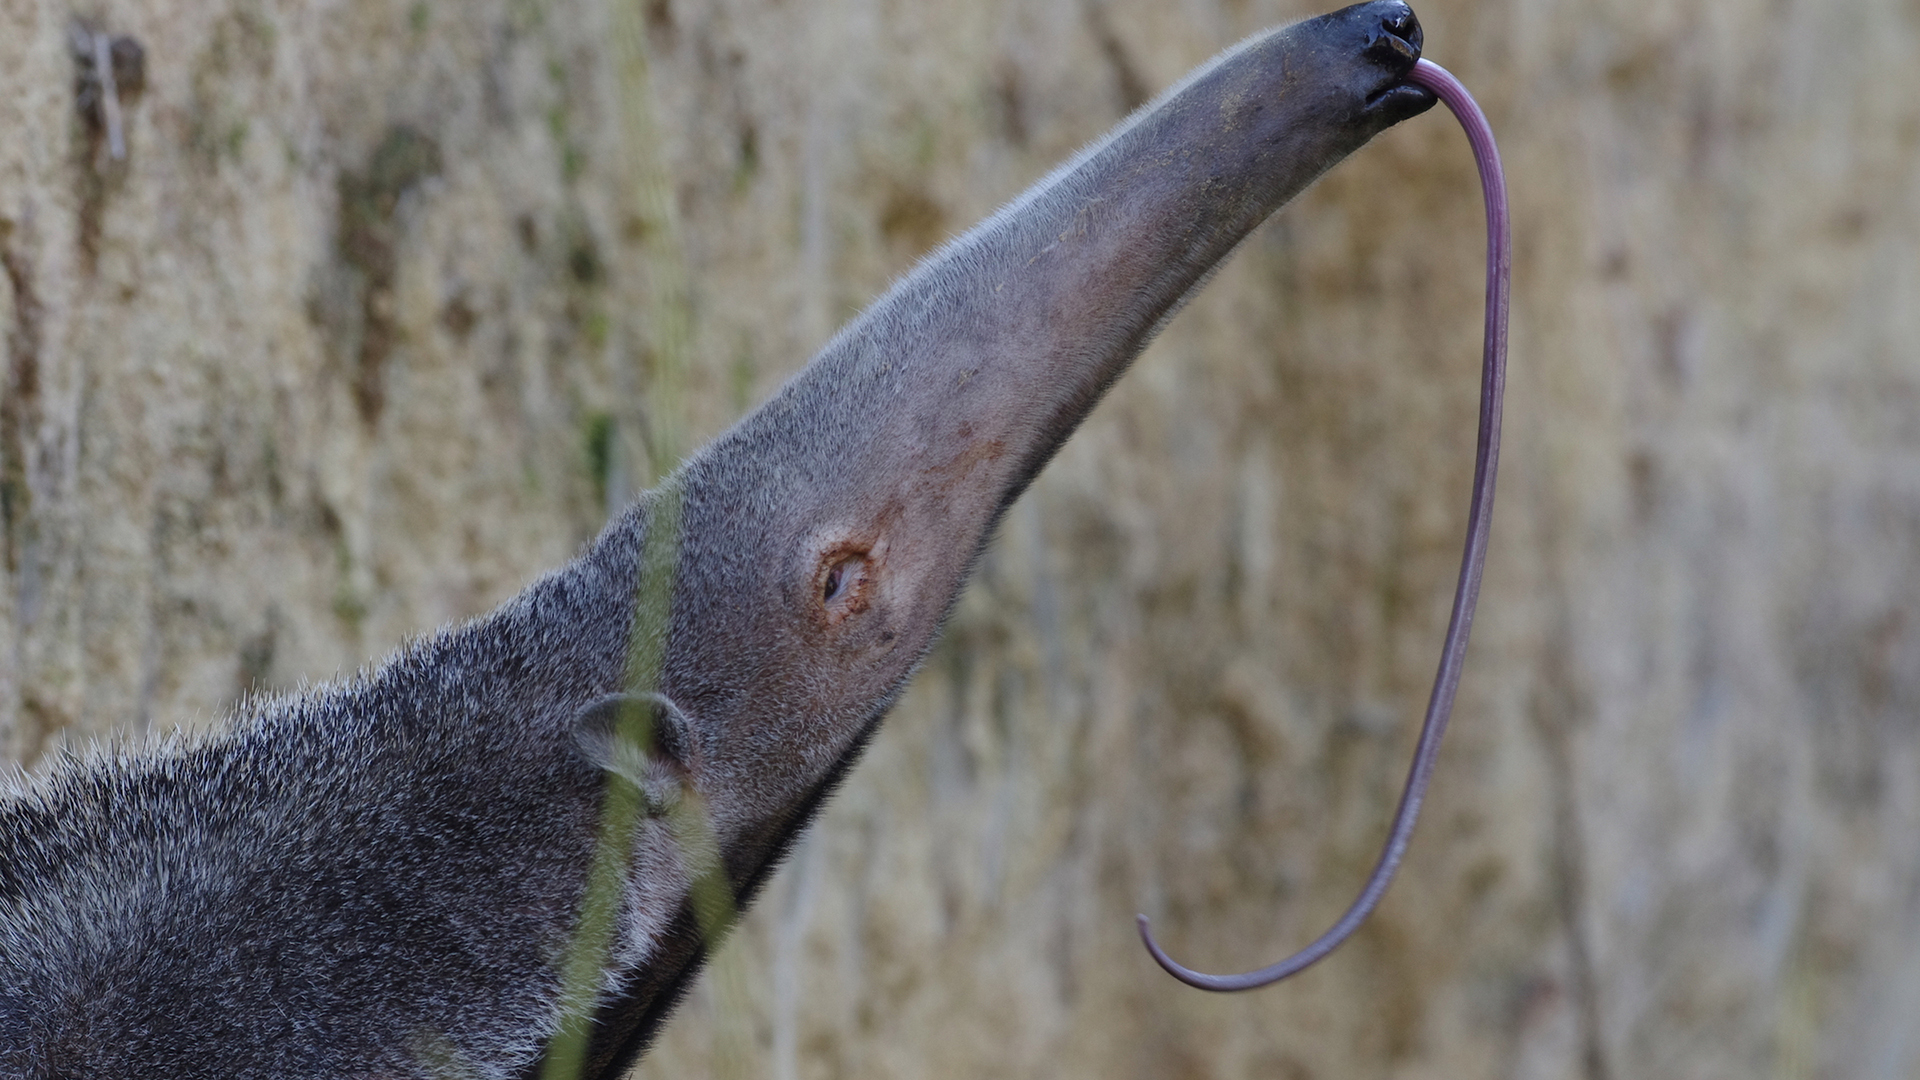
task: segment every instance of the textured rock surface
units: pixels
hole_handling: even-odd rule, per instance
[[[1439,115],[1389,133],[1260,232],[1153,349],[1013,513],[947,637],[858,771],[691,999],[641,1074],[780,1077],[1908,1077],[1920,1063],[1920,302],[1920,10],[1904,0],[1739,0],[1718,4],[1427,1],[1428,52],[1481,94],[1507,149],[1519,240],[1508,464],[1482,612],[1455,729],[1405,876],[1355,944],[1297,982],[1254,996],[1207,998],[1164,979],[1139,953],[1130,916],[1146,910],[1181,958],[1216,969],[1270,962],[1336,915],[1374,855],[1437,652],[1469,473],[1481,234],[1465,144]],[[129,157],[116,163],[77,106],[68,10],[42,0],[0,0],[0,585],[0,741],[25,763],[70,740],[213,722],[242,692],[283,690],[363,664],[411,633],[485,610],[576,549],[615,504],[767,392],[921,251],[990,211],[1137,102],[1242,34],[1312,9],[1253,0],[979,2],[600,0],[123,0],[85,13],[145,46],[144,87],[126,97]]]

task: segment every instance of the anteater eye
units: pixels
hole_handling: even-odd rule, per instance
[[[869,568],[868,559],[863,552],[851,552],[838,555],[819,579],[818,594],[832,621],[866,609],[866,599],[863,595]]]

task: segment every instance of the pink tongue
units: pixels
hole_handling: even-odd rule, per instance
[[[1359,927],[1381,899],[1408,847],[1456,694],[1483,572],[1495,486],[1505,377],[1510,269],[1510,226],[1504,174],[1491,128],[1479,107],[1461,83],[1445,69],[1422,58],[1406,80],[1431,91],[1449,107],[1464,128],[1476,158],[1483,187],[1488,225],[1486,309],[1478,444],[1465,550],[1442,655],[1414,758],[1384,849],[1361,894],[1336,923],[1307,947],[1268,967],[1239,975],[1215,976],[1188,969],[1170,958],[1152,937],[1146,915],[1136,916],[1142,939],[1155,960],[1176,978],[1196,987],[1214,991],[1240,991],[1268,985],[1295,974],[1329,955]]]

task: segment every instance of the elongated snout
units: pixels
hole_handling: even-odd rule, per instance
[[[681,708],[724,724],[730,714],[753,726],[719,742],[744,770],[783,760],[798,782],[825,775],[884,710],[934,638],[986,537],[1004,511],[1191,292],[1252,229],[1306,185],[1380,131],[1433,105],[1433,94],[1405,81],[1422,45],[1419,21],[1401,0],[1377,0],[1256,36],[1216,58],[993,217],[935,253],[844,330],[778,395],[686,465],[681,475],[687,536],[699,542],[682,553],[668,674]],[[726,641],[695,625],[716,597],[727,597]]]

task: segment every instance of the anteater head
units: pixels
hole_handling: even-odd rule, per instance
[[[686,463],[653,500],[670,500],[679,517],[670,625],[658,687],[689,718],[688,765],[714,816],[722,848],[779,820],[803,817],[855,753],[927,651],[997,520],[1163,323],[1247,233],[1282,203],[1379,131],[1434,104],[1430,93],[1402,81],[1419,55],[1422,33],[1409,7],[1395,0],[1363,4],[1262,35],[1224,53],[981,225],[938,250],[847,328],[771,400]]]

